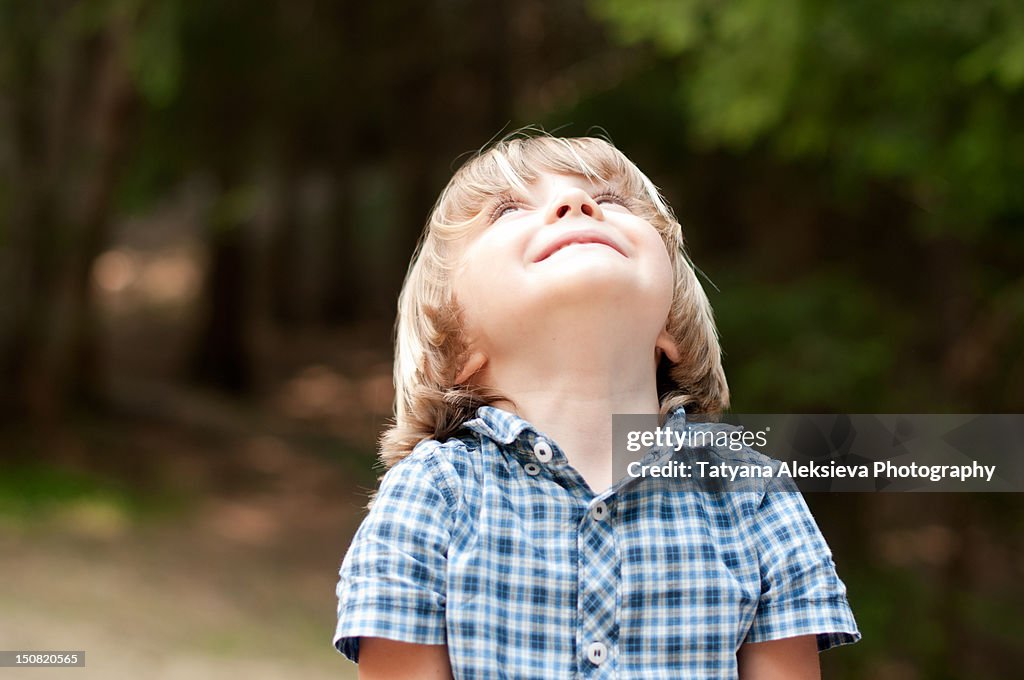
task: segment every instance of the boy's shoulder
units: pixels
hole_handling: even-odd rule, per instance
[[[695,435],[707,434],[710,445],[698,447],[701,452],[710,457],[716,462],[754,466],[768,466],[776,470],[782,463],[758,451],[742,441],[742,434],[747,431],[743,426],[717,422],[692,422],[687,424],[687,428]]]
[[[393,464],[385,473],[381,479],[381,485],[397,483],[419,485],[432,485],[439,489],[453,505],[457,503],[462,483],[475,451],[479,446],[479,440],[469,436],[455,436],[443,441],[432,439],[421,440],[410,453]]]
[[[478,452],[481,447],[480,437],[466,428],[462,428],[452,436],[443,441],[431,438],[421,440],[401,462],[409,461],[412,465],[427,466],[438,464],[456,466],[466,460],[467,456]]]
[[[752,510],[762,505],[766,496],[773,492],[792,492],[798,490],[791,480],[781,474],[783,466],[782,462],[760,452],[745,442],[743,436],[746,431],[743,426],[717,422],[687,422],[686,426],[691,444],[675,454],[674,458],[694,470],[692,482],[699,490],[707,492],[718,502],[739,508],[741,515],[749,515]]]

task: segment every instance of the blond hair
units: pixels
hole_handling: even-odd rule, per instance
[[[684,405],[689,413],[719,413],[728,406],[728,388],[721,362],[721,352],[710,304],[686,253],[682,228],[657,188],[627,157],[607,141],[596,138],[564,138],[516,133],[473,155],[453,176],[433,207],[399,296],[394,373],[396,422],[381,437],[381,460],[389,467],[409,454],[420,441],[430,438],[443,441],[456,433],[480,406],[499,401],[501,394],[480,386],[456,384],[455,379],[467,355],[459,308],[452,291],[451,276],[456,263],[454,245],[474,228],[494,201],[514,188],[522,191],[543,172],[578,175],[608,184],[627,200],[633,213],[646,219],[662,235],[674,269],[675,289],[666,327],[682,354],[679,362],[672,364],[665,358],[658,370],[658,388],[662,414]]]

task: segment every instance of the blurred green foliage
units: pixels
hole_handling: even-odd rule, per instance
[[[946,0],[835,2],[823,0],[741,0],[725,3],[709,0],[590,0],[595,12],[614,26],[621,41],[651,44],[661,53],[673,57],[683,75],[673,100],[690,123],[695,143],[741,150],[764,143],[780,158],[826,158],[838,173],[856,181],[877,178],[893,181],[908,200],[922,208],[921,229],[973,238],[1000,228],[1003,219],[1024,212],[1024,131],[1019,121],[1024,119],[1024,5],[1013,0],[990,0],[968,3]]]
[[[143,518],[148,519],[179,511],[184,507],[180,499],[173,499],[165,494],[157,496],[145,495],[121,481],[95,474],[43,463],[25,463],[0,465],[0,516],[28,524],[50,520],[57,514],[74,521],[76,515],[84,516],[86,521],[120,525],[131,520]]]
[[[853,276],[837,271],[822,270],[793,282],[766,287],[741,278],[715,277],[721,293],[711,293],[723,346],[725,369],[735,393],[731,409],[737,412],[754,412],[756,404],[763,408],[804,412],[831,411],[839,398],[849,412],[883,412],[907,398],[896,385],[880,390],[898,362],[897,348],[905,343],[914,322],[887,306]],[[794,376],[793,381],[780,380],[780,376]]]

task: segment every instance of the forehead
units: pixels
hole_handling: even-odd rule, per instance
[[[617,182],[599,177],[590,177],[580,174],[571,174],[557,173],[543,169],[522,185],[510,183],[502,193],[515,196],[520,195],[541,198],[568,187],[579,188],[591,193],[604,190],[610,187],[614,188]]]

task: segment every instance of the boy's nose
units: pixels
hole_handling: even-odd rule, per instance
[[[579,216],[583,215],[597,219],[603,219],[603,214],[600,207],[585,190],[574,187],[560,192],[550,206],[547,222],[553,222],[568,216]]]

